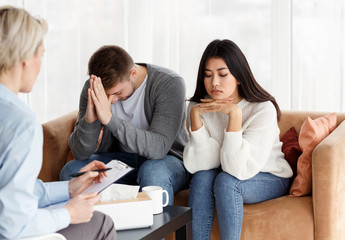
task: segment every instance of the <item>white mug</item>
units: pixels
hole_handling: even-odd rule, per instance
[[[142,190],[144,192],[152,199],[153,203],[153,214],[157,214],[162,213],[163,209],[163,207],[167,206],[169,201],[169,195],[167,191],[162,189],[162,187],[158,186],[145,186],[147,187],[143,187]],[[163,203],[163,192],[166,196],[166,200],[164,204]]]

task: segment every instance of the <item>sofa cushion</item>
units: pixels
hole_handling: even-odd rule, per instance
[[[302,153],[298,140],[298,135],[296,130],[295,127],[291,127],[282,137],[281,139],[282,145],[282,151],[284,154],[285,158],[289,164],[292,169],[293,173],[293,177],[291,177],[291,184],[297,174],[297,161],[300,156]]]
[[[311,194],[312,190],[312,153],[315,147],[335,129],[337,120],[336,113],[332,113],[332,114],[322,117],[313,120],[309,117],[305,120],[301,127],[299,138],[299,143],[302,150],[302,153],[297,162],[297,175],[292,184],[290,191],[290,196],[300,196],[307,195]]]
[[[296,198],[292,198],[287,196],[283,196],[270,200],[253,204],[244,204],[243,213],[243,219],[241,240],[278,240],[276,239],[293,240],[314,240],[313,213],[312,197],[308,196]]]

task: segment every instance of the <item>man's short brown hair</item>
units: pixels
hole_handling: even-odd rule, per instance
[[[134,65],[134,62],[130,55],[123,49],[121,47],[113,45],[105,45],[98,49],[91,57],[88,64],[88,72],[90,76],[94,75],[101,78],[104,88],[108,89],[112,87],[118,83],[129,79],[129,73],[131,69]]]

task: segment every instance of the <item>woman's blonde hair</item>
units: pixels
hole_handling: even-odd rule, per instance
[[[42,44],[43,38],[48,29],[46,20],[36,18],[30,15],[26,10],[10,6],[4,6],[0,8],[0,74],[6,72],[16,65],[19,62],[23,62],[31,58],[37,51],[39,46]]]

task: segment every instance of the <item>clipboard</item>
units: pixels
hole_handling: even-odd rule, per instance
[[[133,170],[135,169],[133,168],[119,160],[114,159],[110,161],[110,162],[106,164],[107,168],[112,168],[111,170],[107,171],[107,176],[104,177],[102,182],[98,183],[95,182],[82,192],[84,195],[84,193],[88,193],[97,192],[98,194],[108,187],[108,186],[112,184]]]

